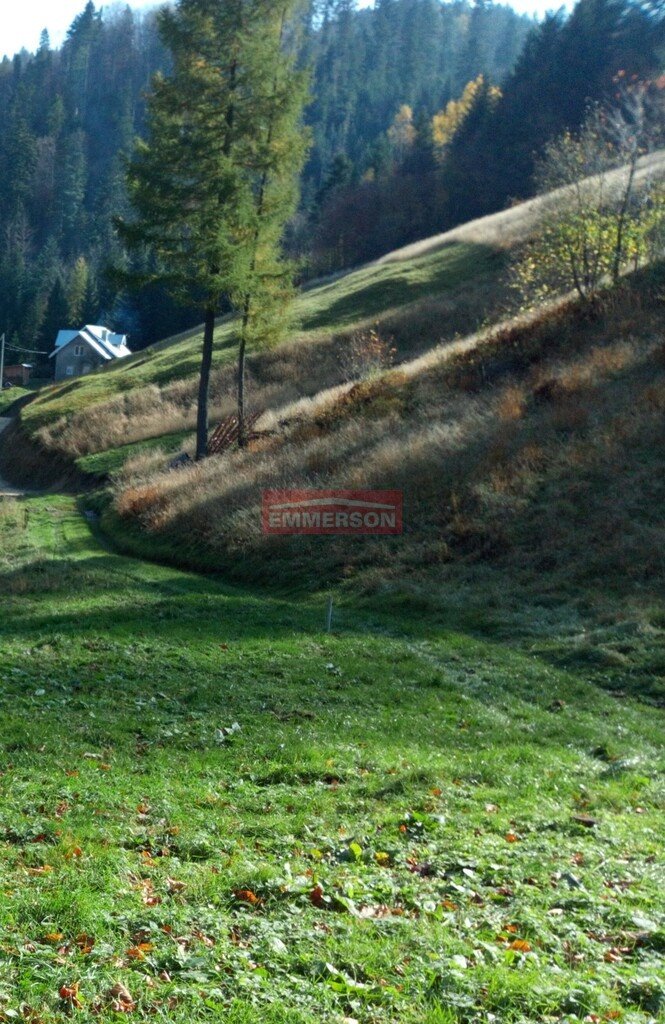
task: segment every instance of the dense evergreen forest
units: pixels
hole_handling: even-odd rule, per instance
[[[288,245],[302,261],[304,273],[315,274],[349,265],[502,205],[530,192],[534,154],[551,135],[579,124],[589,100],[605,98],[618,75],[657,75],[664,20],[657,10],[621,0],[581,0],[571,16],[554,15],[537,25],[507,8],[480,0],[443,3],[438,0],[381,0],[372,8],[357,10],[349,0],[328,0],[309,9],[305,26],[303,59],[312,62],[312,101],[308,113],[313,145],[303,178],[301,210],[289,230]],[[120,6],[102,14],[88,1],[60,49],[52,49],[45,33],[36,54],[23,52],[0,63],[0,327],[12,342],[11,359],[30,349],[49,349],[59,327],[102,321],[129,334],[134,349],[190,325],[195,313],[174,304],[156,287],[135,295],[118,294],[104,272],[109,263],[123,260],[112,218],[125,212],[125,158],[144,126],[144,96],[153,73],[167,66],[153,11],[140,16]]]

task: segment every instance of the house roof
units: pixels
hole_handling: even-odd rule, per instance
[[[75,330],[60,330],[57,336],[55,344],[56,350],[71,342],[77,336],[79,332]]]
[[[116,358],[121,358],[132,354],[126,344],[126,336],[113,333],[107,328],[97,325],[87,325],[79,330],[60,330],[56,339],[55,349],[49,356],[54,357],[61,349],[70,344],[75,340],[86,343],[106,362]]]

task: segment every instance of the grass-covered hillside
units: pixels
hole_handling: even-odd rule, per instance
[[[345,355],[356,332],[376,324],[392,346],[398,364],[504,318],[509,299],[505,271],[506,255],[534,232],[542,209],[542,199],[534,199],[398,250],[358,269],[311,285],[296,300],[294,321],[298,325],[291,337],[274,352],[255,353],[250,360],[249,402],[257,410],[276,414],[345,381]],[[158,437],[171,449],[180,446],[186,433],[193,430],[202,332],[197,329],[170,339],[82,379],[65,381],[44,390],[20,412],[22,433],[48,453],[68,461],[83,459],[80,469],[100,474],[119,467],[130,452],[127,445],[153,446]],[[228,321],[219,322],[212,379],[212,418],[219,418],[234,409],[234,324]],[[636,186],[665,174],[665,150],[642,158],[636,176]],[[592,192],[596,179],[590,179],[579,186]],[[562,189],[556,195],[565,205],[569,190]],[[13,470],[20,473],[21,461],[18,452]]]
[[[659,265],[633,274],[590,309],[566,298],[530,314],[504,321],[506,251],[528,237],[538,213],[537,200],[396,253],[303,293],[297,300],[302,332],[276,350],[252,355],[250,401],[261,413],[257,437],[246,452],[233,451],[179,471],[168,469],[174,451],[191,449],[200,338],[196,333],[170,341],[89,377],[47,388],[21,410],[20,420],[1,451],[7,477],[22,469],[29,480],[35,455],[60,471],[72,466],[99,479],[110,473],[113,487],[94,501],[109,535],[137,553],[262,584],[311,589],[333,586],[399,607],[416,602],[468,628],[568,639],[569,657],[598,668],[615,662],[649,680],[653,696],[663,688],[663,542],[665,365],[662,330],[665,271]],[[276,486],[400,488],[405,496],[405,535],[390,539],[266,538],[261,531],[261,491]],[[394,350],[395,366],[352,384],[345,377],[343,363],[358,334],[374,327]],[[233,323],[221,324],[213,384],[215,417],[233,409]]]
[[[303,293],[297,303],[298,335],[276,350],[250,360],[250,402],[260,410],[284,405],[298,397],[312,395],[344,378],[339,357],[353,330],[380,319],[394,337],[401,358],[426,350],[435,342],[472,329],[496,308],[502,293],[499,271],[503,261],[503,248],[463,242],[444,243],[435,250],[394,263],[369,266]],[[30,436],[49,451],[73,458],[94,454],[124,445],[193,429],[201,342],[199,330],[141,352],[94,375],[47,388],[22,412],[22,424]],[[219,327],[212,382],[212,416],[218,418],[233,410],[234,353],[233,324],[221,322]]]
[[[665,523],[665,352],[662,330],[665,276],[657,269],[638,275],[591,314],[572,301],[420,358],[341,392],[327,392],[298,409],[290,424],[243,453],[235,451],[174,473],[164,468],[169,458],[157,450],[132,457],[116,478],[114,504],[104,520],[111,532],[136,550],[256,582],[315,588],[342,580],[346,589],[442,609],[459,621],[495,629],[512,630],[517,622],[538,632],[565,631],[579,657],[616,658],[630,668],[634,644],[615,635],[607,652],[597,651],[582,627],[591,623],[627,627],[662,639]],[[261,534],[261,489],[281,486],[389,487],[404,490],[406,534],[395,538],[274,538]],[[661,652],[651,667],[662,678],[665,661]]]

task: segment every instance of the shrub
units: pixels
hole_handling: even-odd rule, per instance
[[[377,325],[371,328],[354,332],[351,336],[348,346],[342,353],[340,360],[340,366],[345,380],[356,380],[370,377],[393,365],[396,350],[393,345],[392,338],[382,338]]]

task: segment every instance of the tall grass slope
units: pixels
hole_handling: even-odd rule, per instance
[[[288,341],[273,352],[255,353],[250,359],[250,401],[257,410],[276,410],[344,383],[344,355],[354,331],[378,323],[383,334],[391,338],[400,364],[505,317],[507,296],[503,272],[506,253],[523,242],[533,230],[544,202],[566,201],[565,189],[560,194],[528,202],[398,250],[366,266],[311,285],[297,299],[297,317],[300,327]],[[196,383],[200,354],[201,330],[195,328],[84,378],[65,382],[42,390],[20,413],[23,435],[46,451],[73,461],[162,438],[174,447],[195,424]],[[212,380],[212,415],[218,419],[233,410],[234,323],[227,318],[219,322]],[[665,152],[643,158],[637,180],[641,181],[665,174]],[[111,468],[123,459],[95,462],[95,470]],[[583,187],[594,189],[592,178]]]

